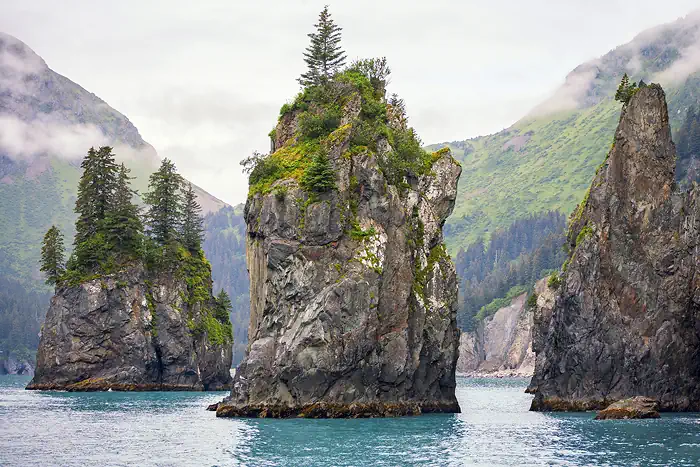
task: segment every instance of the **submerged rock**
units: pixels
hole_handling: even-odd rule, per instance
[[[230,388],[231,343],[212,314],[214,298],[204,301],[191,301],[186,279],[176,274],[151,275],[139,264],[117,274],[77,285],[59,287],[51,302],[43,328],[38,352],[36,373],[27,389],[85,391],[119,390],[130,391],[157,390],[221,390]],[[201,285],[211,293],[211,278],[209,274]]]
[[[372,417],[460,411],[455,396],[455,369],[458,352],[459,331],[456,324],[457,286],[455,269],[443,245],[442,225],[453,210],[461,168],[446,149],[428,157],[429,169],[419,175],[406,173],[401,184],[394,184],[379,166],[394,150],[385,136],[364,147],[353,143],[366,128],[359,112],[367,106],[354,87],[339,87],[343,125],[321,141],[334,170],[336,189],[315,195],[302,188],[293,174],[276,181],[267,192],[252,192],[248,199],[245,212],[247,227],[247,260],[251,283],[251,318],[249,330],[249,352],[235,374],[232,392],[218,407],[217,416],[286,417]],[[306,147],[298,141],[300,117],[294,113],[282,117],[275,132],[275,158]]]
[[[659,418],[658,406],[658,402],[654,399],[641,396],[621,400],[610,405],[606,408],[598,412],[595,418],[596,420],[619,419],[636,419]]]
[[[573,215],[568,239],[571,256],[560,280],[555,276],[549,283],[554,300],[539,307],[535,313],[534,349],[537,354],[535,371],[529,391],[535,393],[532,410],[582,410],[603,409],[612,402],[639,395],[658,399],[660,410],[700,411],[700,279],[697,266],[700,262],[700,208],[697,189],[683,194],[674,190],[675,149],[672,141],[664,92],[658,85],[641,88],[623,109],[612,150],[594,179],[589,193]]]

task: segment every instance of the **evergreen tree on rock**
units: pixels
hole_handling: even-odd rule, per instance
[[[302,176],[301,183],[304,189],[310,192],[321,193],[332,191],[335,187],[336,175],[331,162],[325,152],[319,151],[314,155],[311,163]]]
[[[303,86],[310,86],[322,84],[328,81],[345,63],[346,55],[340,46],[342,28],[336,25],[333,21],[326,5],[320,14],[318,23],[314,25],[317,32],[308,34],[311,42],[304,53],[304,59],[308,67],[307,72],[301,75],[298,81]]]
[[[116,188],[119,168],[115,161],[111,146],[104,146],[96,150],[91,147],[81,164],[83,171],[78,187],[78,192],[74,211],[79,215],[76,221],[76,233],[74,243],[77,246],[103,230],[103,224],[111,205]]]
[[[227,292],[222,288],[215,298],[216,300],[216,307],[215,318],[221,322],[225,323],[230,322],[229,314],[232,309],[232,302]]]
[[[146,215],[150,236],[161,245],[168,245],[178,240],[183,216],[183,203],[181,191],[183,180],[176,170],[174,163],[167,158],[162,161],[160,168],[150,176],[149,185],[149,192],[145,194],[144,199],[148,207]]]
[[[140,215],[140,209],[133,201],[133,197],[137,195],[136,191],[131,189],[130,182],[133,178],[129,176],[130,170],[122,163],[118,171],[115,191],[110,210],[106,220],[107,242],[123,257],[137,257],[143,240],[143,225]]]
[[[116,192],[119,167],[116,163],[111,147],[103,146],[96,150],[91,147],[81,164],[83,171],[79,182],[75,210],[78,215],[76,222],[76,233],[74,239],[74,251],[68,269],[79,271],[85,273],[96,270],[106,263],[110,255],[110,246],[107,241],[106,222],[111,210],[115,192]]]
[[[627,104],[638,89],[637,83],[631,83],[627,74],[625,73],[617,90],[615,96],[615,100],[622,102],[625,104]]]
[[[183,194],[183,213],[181,239],[183,246],[189,251],[193,253],[197,252],[201,249],[201,245],[204,236],[203,219],[201,212],[201,207],[198,203],[191,183],[188,183]]]
[[[46,284],[52,285],[56,285],[60,280],[65,271],[64,264],[64,242],[62,233],[56,226],[52,226],[45,234],[41,251],[41,266],[40,270],[46,274]]]

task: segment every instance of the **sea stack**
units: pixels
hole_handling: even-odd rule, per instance
[[[292,104],[285,105],[272,136],[273,153],[258,161],[251,174],[251,187],[245,210],[247,229],[247,258],[251,287],[251,315],[248,353],[235,375],[231,395],[218,405],[217,416],[272,417],[370,417],[460,411],[455,395],[455,372],[460,334],[456,324],[457,286],[455,269],[444,247],[442,227],[454,206],[461,169],[447,149],[430,154],[423,151],[412,129],[407,128],[402,102],[385,98],[384,83],[351,68],[324,85],[307,88]]]
[[[613,402],[638,396],[656,400],[661,411],[699,411],[700,406],[700,277],[697,270],[700,258],[698,247],[700,214],[698,189],[679,193],[674,184],[675,148],[672,141],[665,94],[659,85],[640,88],[623,108],[612,149],[594,179],[589,192],[572,216],[568,238],[570,256],[560,276],[555,275],[547,282],[555,300],[542,300],[535,311],[533,343],[536,354],[536,368],[529,390],[535,394],[531,410],[586,410],[603,409]]]
[[[203,286],[209,293],[209,299],[194,300],[186,277],[182,273],[152,275],[141,265],[135,265],[119,273],[78,284],[59,287],[51,301],[43,328],[38,352],[36,374],[27,389],[82,391],[120,390],[124,391],[179,390],[196,391],[229,389],[231,380],[230,371],[232,356],[231,337],[224,327],[212,314],[217,304],[211,294],[211,275],[202,269]]]

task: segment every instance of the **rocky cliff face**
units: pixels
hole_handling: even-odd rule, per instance
[[[90,391],[95,390],[221,390],[230,388],[231,342],[221,325],[212,314],[214,299],[192,302],[186,279],[174,275],[151,275],[138,265],[124,272],[74,286],[60,287],[52,299],[43,328],[37,359],[36,374],[27,389]],[[205,284],[211,297],[211,277]]]
[[[9,357],[7,358],[0,358],[0,375],[23,375],[34,376],[34,368],[33,363],[25,359],[17,359],[13,357]]]
[[[230,396],[218,406],[217,416],[254,416],[359,417],[460,411],[454,394],[459,332],[456,324],[457,286],[455,270],[443,244],[442,227],[453,208],[461,168],[446,150],[432,155],[430,172],[405,179],[401,187],[390,183],[378,164],[394,150],[386,138],[379,138],[374,151],[365,146],[352,146],[352,141],[363,128],[360,115],[365,105],[356,92],[340,89],[349,95],[342,109],[341,126],[322,141],[335,172],[336,190],[312,196],[292,177],[275,181],[268,193],[252,193],[246,205],[247,262],[251,281],[251,313],[248,354],[238,369]],[[298,148],[299,119],[295,112],[282,117],[275,132],[276,154]]]
[[[614,401],[638,395],[657,399],[662,410],[700,410],[700,277],[697,272],[700,211],[697,189],[685,194],[674,190],[675,149],[672,141],[664,92],[658,85],[641,88],[623,110],[612,150],[597,174],[587,196],[572,217],[569,243],[572,253],[559,284],[553,281],[552,300],[539,299],[535,318],[534,349],[537,354],[536,369],[529,391],[535,393],[532,410],[583,410],[603,408]]]
[[[460,337],[459,358],[456,370],[469,376],[533,376],[535,356],[532,350],[532,332],[533,316],[532,309],[527,306],[527,293],[514,298],[509,306],[500,309],[492,316],[486,317],[473,332],[463,332]]]

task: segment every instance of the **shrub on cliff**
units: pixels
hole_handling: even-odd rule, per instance
[[[307,192],[314,193],[322,193],[330,191],[335,188],[335,173],[328,157],[324,151],[319,151],[314,155],[311,163],[302,176],[301,181],[301,185]]]

